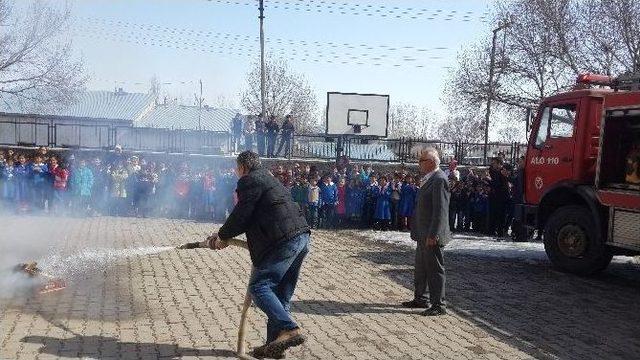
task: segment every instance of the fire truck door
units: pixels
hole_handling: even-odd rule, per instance
[[[577,112],[579,108],[578,101],[560,103],[549,103],[541,109],[540,120],[532,150],[527,155],[527,169],[525,189],[528,202],[538,203],[546,190],[552,185],[564,180],[573,178],[573,157],[575,142]]]

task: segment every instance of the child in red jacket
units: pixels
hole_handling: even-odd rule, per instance
[[[65,168],[63,164],[59,164],[57,158],[53,157],[50,160],[49,172],[50,172],[52,179],[53,193],[51,206],[54,213],[58,213],[64,209],[69,171]]]

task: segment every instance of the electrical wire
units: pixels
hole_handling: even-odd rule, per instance
[[[249,41],[253,40],[258,41],[260,37],[247,35],[210,31],[174,27],[170,27],[153,24],[145,24],[116,20],[86,17],[86,20],[91,23],[99,23],[108,24],[114,26],[121,26],[127,28],[135,28],[163,32],[165,33],[191,35],[212,38],[218,38],[231,39],[235,41]],[[286,43],[293,46],[312,46],[315,48],[326,45],[335,48],[345,47],[350,49],[361,48],[368,50],[373,50],[378,49],[392,52],[405,51],[415,51],[420,53],[437,51],[450,50],[445,46],[439,46],[428,48],[403,45],[404,46],[380,44],[382,45],[342,43],[328,41],[324,42],[317,41],[295,40],[291,39],[266,37],[265,42],[273,41],[276,43]]]
[[[378,17],[382,18],[435,20],[452,21],[456,20],[466,22],[470,22],[476,19],[482,22],[488,22],[490,14],[488,10],[481,12],[452,10],[446,11],[442,9],[432,9],[420,7],[405,7],[356,3],[351,3],[328,1],[306,1],[302,0],[294,1],[268,0],[264,3],[265,9],[272,9],[302,11],[312,13],[323,13],[344,15]],[[258,6],[257,0],[253,2],[245,1],[215,0],[208,0],[209,2],[226,5]]]
[[[327,59],[329,63],[336,61],[342,63],[354,62],[359,65],[364,64],[366,60],[376,66],[384,65],[379,61],[402,62],[414,62],[420,59],[406,55],[399,59],[387,58],[385,54],[374,56],[367,53],[362,54],[347,52],[342,53],[331,51],[328,53],[317,50],[301,49],[272,48],[272,52],[285,56],[299,58],[303,61],[311,60],[317,62],[319,62],[314,59],[319,58]],[[209,41],[206,43],[198,43],[190,39],[165,38],[154,36],[152,38],[144,36],[140,34],[113,34],[105,33],[103,29],[87,27],[81,29],[78,35],[85,33],[91,33],[105,37],[126,38],[133,39],[139,42],[148,42],[152,40],[156,43],[163,44],[176,48],[196,48],[196,50],[217,49],[223,47],[229,50],[234,50],[246,52],[250,52],[254,51],[255,45],[248,44],[221,42],[219,41]],[[419,68],[426,67],[423,64],[416,64],[415,67]],[[438,60],[442,57],[429,57],[430,60]]]
[[[255,48],[248,45],[234,44],[227,44],[228,46],[223,47],[210,44],[205,45],[192,42],[177,41],[176,39],[151,38],[134,34],[112,34],[84,29],[75,33],[75,35],[85,37],[104,40],[129,43],[138,45],[153,46],[179,50],[183,50],[234,56],[252,58],[256,52]],[[415,59],[411,58],[404,58],[409,64],[373,62],[358,61],[358,56],[348,56],[348,57],[336,55],[329,57],[319,54],[280,49],[279,55],[290,60],[296,60],[304,62],[334,64],[355,65],[387,66],[396,68],[401,67],[424,68],[429,66],[424,64],[414,64]]]

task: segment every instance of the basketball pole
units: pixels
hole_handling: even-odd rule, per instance
[[[260,33],[260,48],[261,70],[261,117],[264,121],[266,115],[265,96],[265,71],[264,36],[264,30],[263,26],[264,20],[264,0],[259,0],[259,11]]]

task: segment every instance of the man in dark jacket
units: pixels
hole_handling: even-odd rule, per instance
[[[255,126],[256,139],[257,151],[260,156],[264,156],[266,151],[266,123],[263,117],[259,115],[256,115]]]
[[[242,136],[243,124],[244,120],[242,115],[240,113],[236,113],[236,114],[232,120],[231,124],[232,140],[232,149],[234,153],[239,149]]]
[[[489,195],[489,232],[491,236],[497,235],[499,237],[503,237],[505,233],[506,215],[507,204],[509,197],[508,178],[503,174],[504,162],[501,156],[492,159],[490,170],[490,185],[491,191]]]
[[[281,137],[280,144],[276,153],[279,157],[282,150],[284,146],[285,149],[285,157],[288,157],[290,152],[291,146],[291,142],[295,128],[292,119],[292,115],[287,115],[283,124],[281,128]]]
[[[276,140],[280,129],[275,116],[271,115],[266,125],[267,139],[267,157],[275,157],[275,152]]]
[[[305,340],[299,328],[290,316],[290,300],[294,292],[302,263],[307,253],[310,239],[310,230],[300,207],[293,201],[289,191],[274,177],[267,170],[262,168],[257,154],[250,151],[244,151],[237,156],[237,173],[240,178],[237,184],[238,202],[219,232],[209,237],[210,248],[221,249],[227,246],[225,241],[245,232],[250,255],[254,269],[249,284],[249,290],[255,303],[267,316],[267,344],[254,350],[255,357],[281,357],[286,349],[302,344]]]

